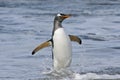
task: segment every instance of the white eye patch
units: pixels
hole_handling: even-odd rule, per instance
[[[57,16],[63,16],[61,14],[57,14]]]

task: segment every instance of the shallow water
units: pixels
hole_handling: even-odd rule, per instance
[[[52,79],[56,79],[56,77],[54,76],[50,76],[43,74],[44,72],[52,70],[51,47],[46,48],[38,52],[36,55],[32,56],[31,53],[32,51],[38,44],[51,38],[51,34],[53,26],[53,21],[55,14],[59,13],[68,13],[73,15],[72,17],[68,19],[63,22],[63,25],[67,33],[76,35],[81,38],[83,43],[82,45],[78,45],[77,43],[72,42],[73,48],[73,60],[71,65],[70,68],[73,72],[73,74],[69,76],[65,77],[57,77],[57,79],[72,80],[76,79],[83,80],[88,80],[92,79],[99,80],[106,79],[111,80],[115,80],[120,79],[120,23],[120,1],[118,0],[102,0],[98,2],[97,0],[75,0],[77,1],[71,0],[62,1],[56,0],[0,0],[0,80],[31,80]]]

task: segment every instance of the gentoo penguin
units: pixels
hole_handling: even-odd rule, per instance
[[[45,42],[44,42],[38,46],[33,50],[32,55],[33,55],[38,51],[43,48],[50,46],[52,46],[53,54],[52,52],[53,58],[53,67],[54,67],[53,69],[57,71],[61,69],[63,69],[69,67],[71,63],[72,57],[72,48],[71,41],[75,41],[79,43],[80,45],[82,41],[81,40],[81,39],[76,36],[72,35],[67,35],[65,32],[64,28],[62,26],[62,21],[67,18],[71,16],[68,14],[57,14],[54,19],[54,25],[52,33],[52,38],[49,40]]]

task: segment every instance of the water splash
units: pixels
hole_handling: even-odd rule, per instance
[[[95,73],[91,73],[81,74],[75,73],[74,76],[75,74],[74,79],[75,80],[116,80],[120,79],[120,75],[114,75],[104,74],[100,75]]]
[[[37,79],[34,80],[46,79],[44,80],[48,79],[49,80],[51,79],[56,80],[119,80],[120,79],[120,75],[118,74],[113,75],[105,74],[90,73],[80,74],[81,73],[76,73],[72,71],[68,70],[62,70],[58,72],[55,71],[43,72],[43,75],[46,75],[46,77]]]

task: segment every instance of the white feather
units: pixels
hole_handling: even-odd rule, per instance
[[[69,66],[70,66],[70,65],[72,58],[72,47],[69,36],[65,33],[63,28],[61,28],[57,29],[54,33],[53,38],[54,47],[53,49],[54,61],[54,69],[56,70],[60,70],[61,68],[65,68]]]
[[[61,14],[57,14],[57,16],[61,16]]]

